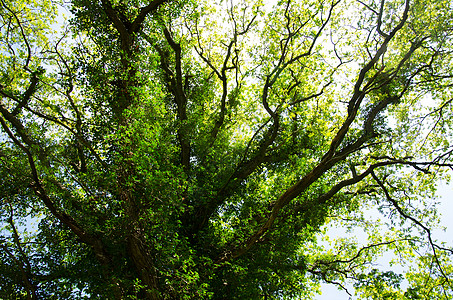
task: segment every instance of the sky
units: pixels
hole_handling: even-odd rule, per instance
[[[437,192],[439,203],[437,207],[440,218],[440,226],[445,227],[445,230],[433,230],[432,233],[433,239],[446,242],[449,247],[453,247],[453,185],[449,185],[445,183],[440,183]],[[358,298],[354,297],[350,297],[345,291],[340,290],[335,286],[327,284],[322,284],[322,294],[315,297],[315,300],[353,300]],[[390,261],[390,256],[381,258],[382,262],[377,262],[378,265],[387,270],[390,268],[383,262]],[[341,230],[334,231],[331,233],[341,235]],[[352,286],[350,292],[354,295]],[[391,268],[396,272],[395,267]]]

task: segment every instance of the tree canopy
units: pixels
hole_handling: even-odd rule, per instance
[[[0,248],[0,299],[312,299],[323,282],[337,285],[342,290],[353,284],[358,299],[451,299],[453,292],[452,246],[434,239],[431,231],[439,224],[434,198],[438,180],[448,180],[452,165],[453,10],[451,0],[284,0],[278,1],[244,0],[206,1],[77,0],[61,3],[51,0],[0,0]],[[393,252],[400,267],[389,270],[374,266],[376,259],[387,252]],[[349,237],[330,240],[328,227],[348,230]],[[65,8],[72,12],[66,24],[60,14]],[[359,231],[366,236],[361,242],[354,237]]]

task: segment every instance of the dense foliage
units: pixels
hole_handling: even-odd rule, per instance
[[[363,299],[451,299],[453,293],[452,249],[431,236],[438,219],[434,204],[436,181],[448,179],[448,171],[452,166],[452,62],[453,8],[449,0],[285,0],[269,3],[258,0],[205,1],[77,0],[59,4],[50,0],[0,0],[0,226],[0,299],[308,299],[314,296],[323,282],[334,284]],[[382,253],[396,252],[396,263],[403,266],[390,270],[372,265]],[[349,237],[330,241],[330,227],[348,231]],[[66,9],[70,11],[68,24],[61,16]]]

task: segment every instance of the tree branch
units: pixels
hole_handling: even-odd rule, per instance
[[[39,178],[39,176],[33,156],[29,149],[16,138],[9,128],[3,117],[0,116],[0,123],[2,127],[14,144],[20,148],[27,156],[33,182],[31,187],[37,196],[41,199],[52,215],[64,224],[77,236],[85,243],[91,247],[100,263],[110,271],[112,268],[112,261],[101,240],[88,232],[84,229],[69,215],[59,210],[47,193]],[[17,124],[18,120],[11,120],[13,125],[21,137],[29,146],[34,144],[24,131],[21,123]],[[5,116],[3,106],[0,106],[2,114]]]
[[[170,0],[155,0],[150,2],[147,6],[140,8],[140,12],[138,16],[134,19],[130,28],[130,32],[134,33],[138,33],[140,30],[140,28],[144,21],[147,15],[156,11],[160,6],[169,1]]]
[[[372,178],[376,181],[383,191],[386,198],[395,208],[402,217],[411,221],[424,230],[427,234],[429,243],[433,252],[437,267],[448,284],[450,282],[443,268],[442,267],[437,254],[436,246],[433,241],[431,235],[431,230],[426,226],[416,219],[405,212],[395,199],[392,198],[388,190],[383,183],[377,176],[374,172],[371,172]]]

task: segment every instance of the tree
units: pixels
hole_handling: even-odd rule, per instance
[[[385,0],[347,1],[281,1],[272,4],[259,1],[171,1],[75,0],[66,6],[72,11],[70,25],[59,30],[54,23],[60,9],[53,0],[21,1],[0,0],[1,34],[0,78],[1,168],[1,297],[8,299],[278,299],[311,298],[322,281],[343,287],[352,281],[359,297],[373,299],[446,299],[452,296],[452,249],[431,237],[438,216],[432,204],[438,180],[447,178],[452,164],[452,41],[453,19],[450,1]],[[337,240],[329,251],[324,235],[329,225],[363,230],[369,235],[365,245],[351,238]],[[376,268],[370,264],[385,251],[394,251],[408,266],[403,274]],[[380,210],[385,220],[369,220],[366,209]],[[31,221],[39,223],[36,231],[30,230]]]

